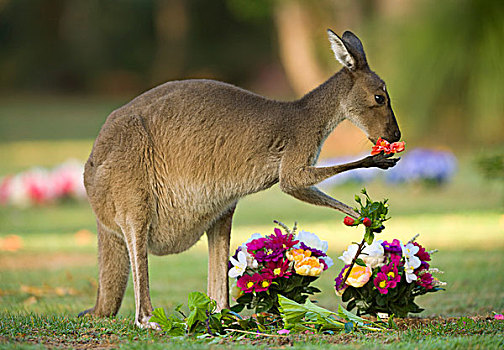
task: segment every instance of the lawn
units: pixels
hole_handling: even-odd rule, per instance
[[[236,342],[214,340],[212,346],[235,348],[278,347],[290,345],[300,349],[321,347],[356,348],[432,349],[447,348],[503,348],[504,322],[492,320],[493,312],[502,313],[504,309],[504,212],[498,186],[481,178],[474,167],[475,153],[459,154],[459,172],[451,183],[442,187],[426,187],[418,184],[393,186],[378,181],[365,185],[373,199],[389,198],[391,219],[379,239],[401,238],[406,240],[417,233],[421,234],[419,241],[429,249],[439,248],[432,265],[446,272],[440,278],[448,283],[445,291],[421,297],[417,301],[426,311],[393,330],[377,335],[360,333],[328,336],[293,336],[277,339],[249,338]],[[136,329],[133,325],[134,301],[130,283],[118,318],[99,320],[74,317],[77,313],[92,306],[95,298],[97,279],[95,226],[92,211],[86,203],[67,203],[22,209],[0,206],[0,240],[12,234],[18,236],[23,245],[16,251],[0,251],[0,344],[2,348],[49,346],[85,347],[181,348],[207,348],[209,340],[187,339],[170,339],[161,333]],[[109,101],[86,101],[71,99],[62,104],[50,101],[34,102],[46,122],[42,123],[34,108],[12,99],[0,105],[0,128],[3,141],[0,145],[0,176],[38,165],[51,167],[71,157],[84,161],[91,148],[92,139],[104,117],[116,105]],[[302,229],[316,233],[329,243],[331,256],[336,260],[346,246],[361,237],[361,231],[346,227],[341,223],[343,214],[301,203],[274,189],[245,198],[238,206],[233,227],[233,249],[255,232],[270,233],[275,218],[291,226],[296,220]],[[154,305],[170,310],[187,300],[188,292],[206,290],[206,241],[205,237],[187,252],[172,256],[150,258],[151,293]],[[333,281],[342,265],[339,261],[316,282],[322,293],[316,296],[321,306],[334,310],[341,301],[333,292]],[[361,184],[349,184],[338,188],[328,189],[328,193],[350,205]],[[57,115],[73,113],[74,119],[69,119],[62,125]],[[82,118],[89,118],[89,123],[83,123]]]

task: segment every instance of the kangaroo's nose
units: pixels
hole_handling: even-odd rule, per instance
[[[397,140],[395,141],[399,141],[401,137],[401,132],[398,130],[397,129],[394,133],[394,138]]]

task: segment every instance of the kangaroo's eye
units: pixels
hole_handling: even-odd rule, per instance
[[[382,95],[375,95],[374,97],[376,102],[380,105],[384,104],[385,102],[385,97]]]

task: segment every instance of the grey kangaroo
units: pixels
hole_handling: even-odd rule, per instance
[[[375,167],[386,169],[395,165],[398,159],[382,154],[367,157],[351,163],[327,167],[315,167],[322,143],[342,120],[347,119],[363,130],[374,144],[380,136],[391,142],[398,141],[401,135],[384,82],[369,68],[361,41],[349,30],[340,37],[328,29],[330,46],[343,68],[321,85],[298,100],[290,102],[275,101],[222,82],[207,80],[189,80],[168,82],[144,93],[110,114],[100,131],[85,167],[84,180],[89,200],[97,219],[99,282],[95,307],[80,313],[101,316],[115,315],[120,308],[131,269],[136,307],[135,324],[144,328],[156,328],[156,324],[149,322],[153,310],[149,294],[148,253],[159,255],[175,254],[190,249],[206,232],[209,252],[208,292],[220,309],[228,307],[228,285],[227,268],[233,212],[240,198],[266,189],[278,183],[282,191],[304,202],[332,208],[356,217],[352,208],[319,191],[314,185],[329,177],[351,169]]]

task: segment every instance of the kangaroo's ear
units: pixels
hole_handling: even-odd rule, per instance
[[[342,39],[346,47],[356,62],[357,68],[364,68],[368,66],[366,56],[361,42],[357,36],[353,33],[349,31],[345,31],[343,34]]]
[[[334,53],[336,58],[342,65],[351,70],[356,70],[356,61],[347,48],[341,38],[330,29],[327,29],[328,37],[331,44],[331,48]]]

